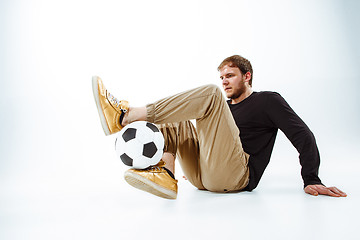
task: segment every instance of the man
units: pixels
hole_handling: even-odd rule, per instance
[[[218,68],[225,93],[229,100],[225,100],[219,88],[214,85],[207,85],[171,96],[139,108],[130,107],[127,101],[119,101],[107,91],[99,77],[93,77],[93,91],[101,122],[106,135],[116,133],[129,123],[142,120],[157,124],[164,136],[165,142],[164,154],[162,160],[156,165],[143,170],[130,169],[125,172],[125,180],[131,185],[137,188],[165,198],[173,199],[177,198],[177,181],[174,176],[174,162],[177,155],[186,178],[197,188],[217,192],[224,192],[251,191],[256,188],[267,165],[268,165],[278,129],[282,130],[300,154],[301,172],[304,182],[304,192],[315,196],[319,194],[337,197],[346,197],[345,193],[335,187],[325,187],[318,176],[318,171],[320,160],[314,136],[307,126],[296,114],[278,93],[270,92],[253,92],[252,87],[252,80],[253,72],[251,64],[248,60],[238,55],[234,55],[224,60]],[[196,128],[191,124],[190,119],[196,119]]]

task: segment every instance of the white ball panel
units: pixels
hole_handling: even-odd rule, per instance
[[[126,152],[128,156],[134,159],[142,155],[143,148],[143,144],[142,144],[136,139],[132,139],[134,140],[131,140],[126,143],[125,144],[124,148],[124,152]]]
[[[154,140],[153,140],[158,149],[163,150],[164,146],[164,138],[161,132],[156,132],[154,136]]]
[[[125,146],[126,146],[121,134],[119,133],[117,136],[116,140],[115,149],[118,155],[121,156],[125,151]]]
[[[154,139],[154,133],[149,128],[145,126],[141,126],[138,130],[136,135],[136,139],[138,139],[141,143],[145,144],[153,141]]]
[[[133,167],[139,169],[143,169],[148,167],[151,166],[151,159],[148,158],[144,156],[140,155],[140,156],[135,159],[134,159],[133,163]]]
[[[151,158],[150,165],[156,165],[161,159],[163,155],[163,151],[162,150],[158,150],[160,151],[156,151],[158,152]]]

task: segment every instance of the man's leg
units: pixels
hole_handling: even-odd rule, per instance
[[[158,126],[160,130],[164,136],[165,141],[165,145],[164,150],[166,155],[170,155],[169,159],[170,165],[174,163],[175,156],[177,156],[185,176],[194,186],[200,189],[205,189],[201,181],[199,162],[200,158],[199,153],[199,142],[197,136],[196,129],[190,121],[181,122],[160,124]]]
[[[158,101],[152,104],[147,105],[147,120],[156,124],[179,122],[196,119],[197,127],[197,134],[199,150],[199,161],[194,161],[194,158],[188,157],[179,158],[181,166],[185,168],[183,173],[187,174],[186,166],[192,166],[188,169],[196,169],[194,179],[201,179],[201,186],[211,191],[222,192],[235,191],[243,189],[247,185],[249,174],[247,165],[249,155],[244,152],[239,137],[239,130],[236,125],[229,108],[219,88],[214,85],[207,85],[172,96]],[[187,175],[188,178],[193,177],[192,173]],[[199,184],[194,185],[198,187]]]
[[[164,162],[167,169],[175,175],[175,155],[171,153],[167,152],[164,152],[162,158],[161,158]]]

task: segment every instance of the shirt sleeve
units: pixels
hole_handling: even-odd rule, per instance
[[[283,132],[297,150],[299,154],[300,165],[302,166],[301,173],[304,183],[304,189],[307,185],[314,184],[322,184],[320,178],[318,177],[318,173],[320,162],[320,157],[315,138],[313,134],[308,127],[302,120],[293,110],[281,95],[272,91],[267,98],[267,107],[266,111],[270,121]]]

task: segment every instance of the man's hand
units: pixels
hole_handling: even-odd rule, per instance
[[[345,197],[348,195],[335,187],[326,187],[322,185],[309,185],[305,187],[304,191],[309,194],[315,196],[321,195],[325,195],[335,197]]]

